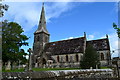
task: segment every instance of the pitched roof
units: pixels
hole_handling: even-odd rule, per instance
[[[83,45],[84,47],[85,37],[79,37],[81,38],[77,38],[66,40],[65,40],[54,42],[47,43],[45,46],[44,51],[52,54],[53,55],[57,55],[66,54],[77,53],[81,53],[79,52],[83,53],[84,49]]]
[[[105,39],[92,40],[86,42],[88,46],[88,44],[94,45],[93,46],[97,51],[104,50],[110,50],[109,42],[108,38],[103,38]]]

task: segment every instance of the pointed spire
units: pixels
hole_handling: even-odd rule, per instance
[[[44,5],[44,1],[42,4],[42,7],[40,19],[37,31],[34,33],[38,33],[43,32],[47,34],[49,34],[46,28],[46,23],[45,14]]]

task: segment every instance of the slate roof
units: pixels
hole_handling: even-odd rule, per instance
[[[84,46],[83,48],[85,41],[85,37],[79,37],[81,38],[76,38],[72,39],[59,41],[47,43],[45,46],[44,50],[45,52],[50,54],[53,55],[59,55],[68,54],[79,53],[83,53],[84,51]],[[93,45],[93,46],[97,51],[106,50],[110,50],[109,42],[108,38],[103,38],[105,39],[100,39],[94,40],[86,41],[86,46],[89,44]]]
[[[108,38],[103,38],[105,39],[92,40],[86,42],[87,46],[89,44],[93,45],[93,46],[97,51],[104,50],[110,50],[109,42]]]
[[[44,50],[45,52],[50,53],[53,55],[60,55],[65,54],[78,53],[83,53],[84,49],[84,46],[83,48],[85,41],[85,37],[79,37],[81,38],[76,38],[72,39],[59,41],[55,42],[51,42],[46,44]]]

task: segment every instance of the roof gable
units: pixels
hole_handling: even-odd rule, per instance
[[[110,50],[109,43],[109,42],[108,38],[104,38],[104,39],[93,40],[87,41],[87,46],[89,44],[93,45],[93,46],[97,51],[104,50]]]

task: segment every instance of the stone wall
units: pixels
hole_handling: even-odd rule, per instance
[[[56,79],[55,78],[59,78],[59,77],[68,79],[66,78],[75,78],[73,77],[82,78],[112,78],[113,76],[113,71],[110,69],[83,69],[81,70],[67,70],[53,71],[47,71],[33,72],[3,72],[3,78],[6,79],[16,79],[17,80],[18,78],[22,79],[23,77],[25,79],[30,78],[28,79],[37,78],[42,79],[43,78],[47,78],[48,79],[53,78],[52,80]]]
[[[52,56],[55,61],[55,63],[50,64],[54,67],[74,67],[79,68],[80,66],[80,62],[83,56],[83,54],[81,53],[74,53],[74,54],[60,55],[56,55]],[[76,55],[78,55],[78,59],[76,59]],[[68,56],[68,60],[67,62],[66,56]],[[57,58],[57,57],[59,57],[59,62]],[[78,60],[78,61],[77,62],[77,60]]]
[[[66,54],[62,55],[53,55],[52,58],[56,61],[52,64],[50,65],[53,67],[77,67],[75,68],[80,67],[80,62],[83,56],[83,53],[73,53],[74,54],[68,54],[64,55]],[[108,63],[110,63],[108,59],[109,55],[108,57],[109,51],[110,50],[105,50],[103,51],[97,51],[98,55],[99,53],[99,57],[101,65],[102,66],[108,66]],[[101,56],[101,52],[102,53],[104,58],[102,61]],[[76,61],[77,59],[76,58],[76,54],[78,55],[78,61]],[[66,61],[66,56],[68,56],[68,61]],[[59,62],[57,58],[59,57]]]
[[[98,55],[99,53],[99,59],[102,67],[103,66],[110,66],[111,64],[110,60],[111,62],[110,57],[111,59],[110,52],[109,50],[105,50],[103,51],[97,51]],[[104,59],[101,59],[101,53],[103,53],[103,55]]]
[[[58,67],[80,67],[80,62],[83,56],[83,53],[74,53],[72,54],[60,55],[54,55],[52,56],[55,61],[55,62],[56,63],[52,64],[54,68],[55,66]],[[102,51],[97,51],[98,55],[99,53],[99,59],[102,67],[103,66],[108,66],[110,62],[108,59],[109,55],[108,57],[109,51],[110,50],[106,50]],[[76,61],[76,54],[78,54],[78,61]],[[103,58],[104,58],[102,61],[101,56],[101,52],[103,54]],[[66,55],[68,56],[68,61],[66,61]],[[57,58],[57,57],[59,57],[59,62]],[[76,66],[76,64],[77,64],[77,65]]]

